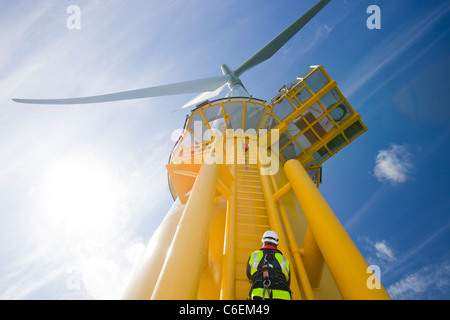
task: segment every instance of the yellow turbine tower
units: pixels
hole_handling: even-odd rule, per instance
[[[261,246],[261,237],[266,230],[275,230],[280,238],[279,248],[291,262],[291,287],[294,299],[390,299],[388,295],[318,190],[321,179],[321,169],[324,162],[368,129],[322,66],[311,66],[292,82],[281,88],[271,101],[256,100],[246,90],[239,77],[255,66],[269,59],[331,1],[321,0],[247,60],[234,70],[223,63],[222,75],[213,77],[134,90],[87,97],[55,99],[12,99],[21,103],[48,104],[86,104],[192,93],[201,93],[182,107],[195,106],[186,119],[183,132],[173,149],[167,167],[170,190],[175,201],[151,239],[145,257],[124,294],[125,299],[246,299],[251,286],[245,272],[248,255]],[[213,100],[227,85],[230,91],[225,98]]]
[[[293,299],[390,299],[383,286],[374,286],[375,280],[368,265],[318,190],[322,163],[367,130],[363,123],[322,66],[311,66],[291,83],[281,88],[276,96],[269,102],[247,97],[233,97],[204,102],[196,107],[187,118],[184,131],[174,148],[167,166],[170,188],[175,201],[171,209],[150,241],[147,255],[125,294],[125,299],[247,299],[250,287],[245,271],[249,254],[261,246],[261,237],[266,230],[276,230],[280,239],[280,249],[291,262]],[[249,147],[248,153],[243,147],[247,143]]]

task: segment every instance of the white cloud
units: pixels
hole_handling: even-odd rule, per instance
[[[383,240],[383,241],[375,243],[375,248],[377,251],[376,255],[381,259],[392,261],[396,259],[392,250],[387,244],[385,240]]]
[[[450,289],[450,265],[446,262],[439,265],[432,265],[426,266],[415,272],[406,275],[400,280],[388,287],[387,290],[393,299],[419,299],[423,298],[423,294],[427,293],[427,296],[430,297],[430,293],[434,291],[446,294],[448,294]]]
[[[432,263],[427,262],[419,267],[412,267],[420,261],[424,261],[423,249],[431,245],[435,245],[435,241],[447,231],[449,225],[446,225],[424,240],[420,241],[420,245],[414,248],[409,252],[405,252],[397,250],[394,244],[384,239],[375,241],[367,237],[358,237],[364,252],[364,255],[369,265],[376,265],[380,267],[382,278],[382,282],[393,299],[432,299],[435,297],[450,296],[450,262],[446,256],[441,259]],[[395,281],[389,281],[388,286],[384,281],[389,278],[393,279],[394,276]]]
[[[374,173],[376,178],[381,182],[390,182],[393,184],[402,183],[409,179],[413,169],[412,157],[406,145],[400,145],[392,144],[389,149],[379,151],[376,157],[376,165],[374,169]]]
[[[391,285],[388,289],[392,297],[396,297],[409,296],[407,295],[416,294],[422,292],[426,290],[429,282],[424,276],[418,273],[413,274],[409,275],[393,285]]]
[[[359,240],[362,241],[365,250],[367,254],[366,260],[367,260],[369,264],[379,265],[379,266],[383,265],[386,266],[391,264],[397,260],[397,258],[395,254],[391,244],[386,240],[375,241],[367,237],[360,237]]]

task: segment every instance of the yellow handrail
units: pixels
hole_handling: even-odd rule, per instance
[[[152,295],[152,299],[159,300],[163,300],[167,299],[174,300],[180,299],[183,300],[196,299],[198,292],[199,283],[204,260],[205,249],[207,242],[211,215],[213,211],[216,188],[219,178],[220,165],[216,164],[206,164],[205,162],[202,166],[192,189],[191,195],[187,203],[173,239],[169,252],[166,258],[159,277]],[[186,251],[184,244],[188,238],[190,243],[195,250]],[[180,272],[180,262],[189,261],[183,265],[183,272]]]
[[[296,242],[285,211],[284,207],[281,203],[277,201],[281,217],[288,240],[289,246],[291,250],[294,260],[296,268],[294,269],[297,273],[297,277],[300,281],[300,285],[307,300],[314,300],[314,296],[311,287],[305,267],[300,254],[301,251]],[[271,201],[275,202],[272,198],[275,193],[279,190],[273,175],[270,175],[273,187],[275,192],[272,196]]]
[[[369,266],[319,191],[316,187],[304,168],[298,160],[293,159],[286,162],[284,167],[286,175],[290,182],[292,188],[301,207],[310,228],[328,266],[338,288],[343,298],[356,300],[363,299],[390,299],[389,295],[382,285],[380,288],[370,288],[367,284],[368,276],[367,271]]]
[[[236,265],[235,261],[236,233],[236,196],[237,198],[236,189],[237,189],[235,180],[234,180],[232,185],[231,196],[227,202],[226,219],[226,223],[225,227],[226,229],[224,241],[224,252],[222,266],[221,288],[220,297],[221,300],[231,300],[235,299],[235,289]],[[235,161],[231,166],[231,175],[236,179],[237,172]],[[236,159],[236,152],[234,152],[234,156]]]

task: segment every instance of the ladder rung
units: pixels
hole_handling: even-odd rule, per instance
[[[239,193],[253,194],[257,195],[255,194],[263,195],[263,193],[261,192],[245,191],[239,191]]]
[[[253,171],[242,171],[238,170],[237,172],[237,176],[240,177],[244,176],[255,177],[255,178],[258,177],[259,179],[259,172]]]
[[[253,186],[250,191],[238,191],[238,193],[242,193],[258,195],[263,195],[262,190],[262,188],[260,187]],[[245,189],[247,189],[247,190],[251,188],[249,187]],[[243,188],[242,186],[241,188]]]
[[[255,239],[255,237],[258,241],[259,242],[260,240],[261,239],[254,234],[252,235],[248,235],[242,234],[244,235],[239,235],[238,234],[239,238],[251,239]]]
[[[237,179],[236,179],[238,184],[251,183],[256,183],[260,184],[261,182],[261,181],[258,176],[258,179],[254,179],[252,180],[253,177],[249,177],[248,176],[244,177],[237,177]]]
[[[240,217],[247,217],[264,218],[268,218],[268,216],[263,214],[250,214],[240,213],[235,214]]]
[[[237,184],[236,186],[240,188],[241,189],[245,189],[245,190],[241,192],[252,193],[254,192],[252,191],[259,189],[261,192],[262,190],[262,186],[258,185],[251,185]],[[251,191],[246,191],[246,190],[250,190]]]
[[[239,170],[238,175],[239,176],[249,176],[257,178],[256,177],[260,178],[259,177],[259,172],[255,171],[249,171],[251,172],[244,170]]]
[[[264,201],[262,202],[266,201],[264,199],[260,199],[246,198],[237,198],[237,200],[253,201]]]
[[[265,228],[269,228],[269,225],[254,224],[240,223],[236,223],[237,226],[252,227],[258,227]]]
[[[260,183],[261,179],[260,181],[259,176],[256,180],[255,178],[257,177],[247,176],[240,177],[239,176],[236,178],[237,182],[237,183],[242,182],[249,182],[247,181],[253,182]]]
[[[238,247],[237,245],[236,249],[242,251],[240,252],[245,251],[243,252],[247,251],[251,251],[250,252],[258,250],[259,249],[254,246],[246,246]],[[238,263],[240,262],[235,261]]]
[[[240,208],[245,208],[258,209],[262,209],[266,210],[267,209],[266,207],[252,206],[238,205],[235,207]]]
[[[249,184],[243,184],[237,183],[236,185],[239,187],[254,188],[258,188],[262,190],[262,186],[261,185]]]

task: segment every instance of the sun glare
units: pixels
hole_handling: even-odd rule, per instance
[[[44,196],[44,213],[51,223],[62,224],[70,228],[83,227],[93,227],[98,226],[117,212],[117,205],[118,191],[117,184],[106,168],[95,163],[91,163],[75,161],[66,161],[58,164],[53,167],[45,177]]]

